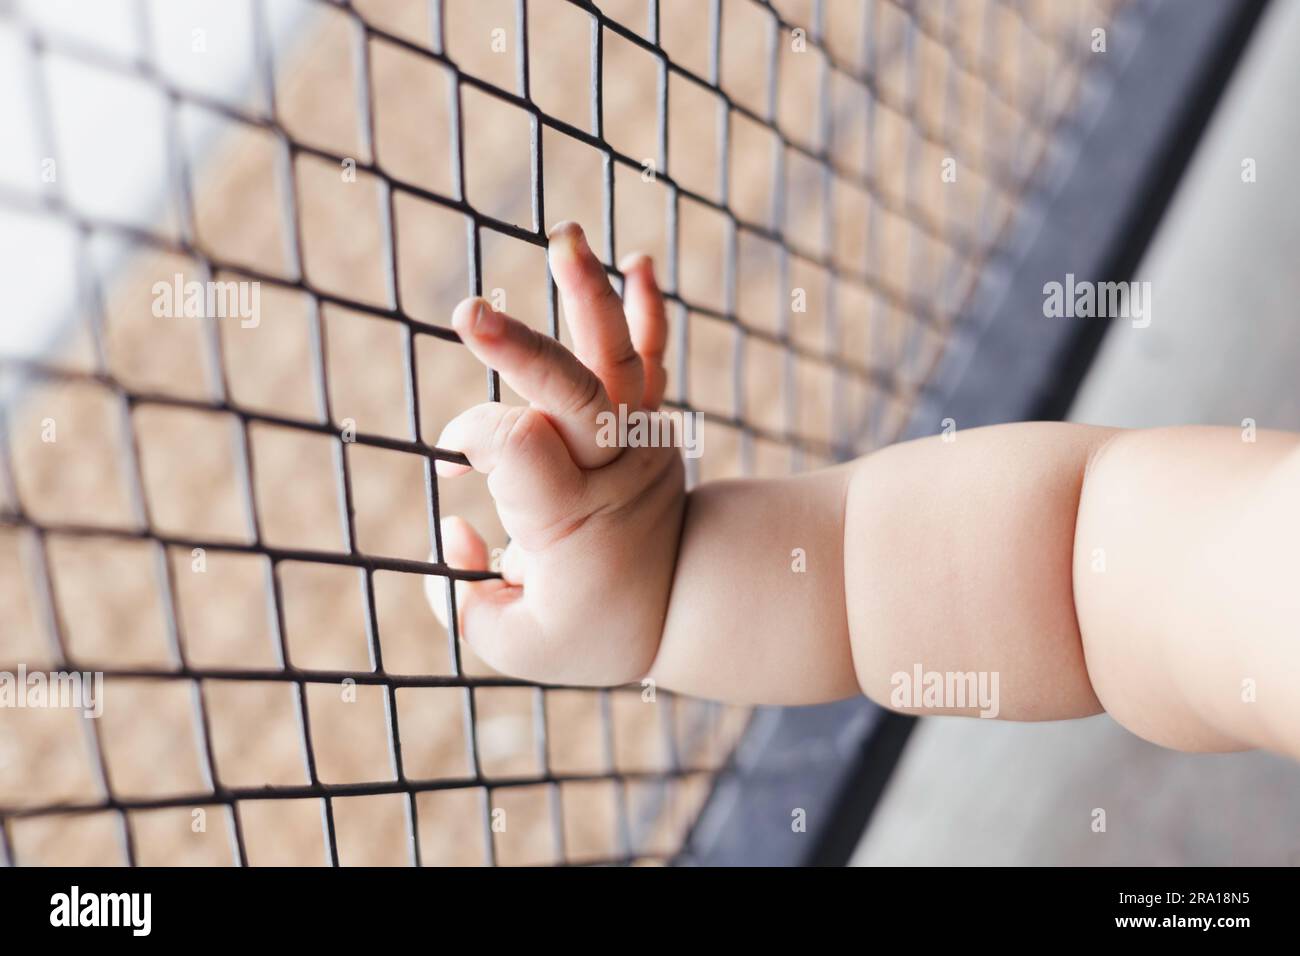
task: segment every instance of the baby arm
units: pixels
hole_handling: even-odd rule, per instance
[[[621,302],[576,226],[564,223],[551,233],[550,261],[574,343],[573,353],[474,299],[461,304],[452,320],[468,347],[530,402],[528,408],[480,405],[451,422],[438,445],[461,450],[484,473],[512,542],[502,561],[502,580],[457,584],[461,632],[488,662],[505,673],[546,682],[613,685],[649,677],[672,690],[743,703],[813,704],[861,692],[890,706],[892,675],[903,671],[997,673],[1000,717],[1029,720],[1077,717],[1107,709],[1130,729],[1162,744],[1189,749],[1229,749],[1257,745],[1300,752],[1300,644],[1292,636],[1300,611],[1287,560],[1300,531],[1300,473],[1293,436],[1262,432],[1257,443],[1244,443],[1236,430],[1193,429],[1129,433],[1077,425],[1034,423],[979,429],[897,445],[846,465],[789,478],[709,483],[685,494],[680,456],[674,449],[604,447],[596,439],[598,417],[618,407],[653,410],[663,396],[666,320],[649,261],[640,256],[621,264],[627,283]],[[488,549],[468,525],[453,518],[444,523],[445,558],[452,566],[485,569]],[[440,462],[442,477],[465,470]]]
[[[1248,443],[1236,428],[1185,428],[1127,432],[1070,424],[1026,423],[985,428],[895,445],[845,466],[781,481],[728,482],[702,486],[690,495],[669,612],[654,672],[665,685],[701,695],[757,703],[808,703],[862,691],[884,706],[893,705],[894,674],[982,672],[998,676],[997,717],[1021,720],[1063,719],[1106,711],[1148,740],[1179,749],[1220,751],[1259,746],[1300,756],[1300,598],[1295,557],[1300,539],[1300,444],[1292,434],[1261,431]],[[983,707],[921,709],[904,705],[905,712],[977,714]],[[806,546],[807,571],[792,572],[790,551]]]

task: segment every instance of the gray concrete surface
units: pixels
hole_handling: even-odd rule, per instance
[[[1236,424],[1249,417],[1262,427],[1300,429],[1300,200],[1293,164],[1300,151],[1300,56],[1300,0],[1273,0],[1135,278],[1152,282],[1153,322],[1146,330],[1120,324],[1111,332],[1072,412],[1073,420],[1129,427],[1193,423]],[[854,857],[855,864],[1300,865],[1300,764],[1261,753],[1187,756],[1143,742],[1103,716],[1080,721],[1030,725],[936,718],[921,722]],[[1255,159],[1257,182],[1242,183],[1242,160]],[[1106,810],[1106,833],[1094,833],[1091,825],[1095,808]]]

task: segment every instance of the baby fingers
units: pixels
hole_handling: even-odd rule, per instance
[[[531,646],[537,643],[538,628],[523,599],[523,589],[499,578],[473,581],[459,580],[453,582],[458,632],[491,667],[507,672],[522,657],[534,667],[538,664],[531,660]],[[449,517],[441,523],[443,549],[447,565],[463,570],[484,571],[489,569],[489,552],[485,542],[472,526],[459,517]],[[426,597],[435,615],[445,628],[451,629],[445,579],[432,576],[425,578]]]
[[[463,452],[475,470],[488,475],[489,488],[512,535],[530,535],[554,528],[577,509],[586,485],[585,477],[573,461],[550,418],[534,408],[491,402],[477,405],[461,413],[445,427],[436,444],[441,448]],[[435,467],[440,478],[464,473],[464,466],[440,460]]]
[[[599,467],[618,456],[618,448],[602,447],[597,441],[598,415],[611,410],[610,400],[600,380],[558,341],[492,309],[489,303],[479,297],[462,301],[453,314],[453,325],[470,351],[483,362],[496,370],[517,393],[547,414],[576,464],[585,468]]]

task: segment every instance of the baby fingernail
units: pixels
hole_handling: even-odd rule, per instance
[[[589,252],[589,247],[582,229],[576,222],[564,221],[554,226],[548,235],[551,248],[561,251],[566,251],[575,256]]]
[[[481,336],[492,336],[500,333],[504,326],[503,317],[485,302],[479,301],[476,305],[472,321],[472,326],[475,333]]]
[[[646,254],[642,252],[631,252],[618,261],[618,268],[620,272],[628,272],[639,267],[644,263],[649,262],[650,257]]]

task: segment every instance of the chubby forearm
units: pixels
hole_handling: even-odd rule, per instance
[[[1019,720],[1064,719],[1108,711],[1147,739],[1178,748],[1219,750],[1258,745],[1296,753],[1300,715],[1300,589],[1291,584],[1300,529],[1300,457],[1294,436],[1262,432],[1250,443],[1235,429],[1177,429],[1134,432],[1056,423],[1029,423],[972,430],[893,446],[848,465],[790,479],[708,484],[690,494],[662,641],[651,676],[673,689],[739,703],[814,703],[864,692],[886,706],[915,713],[981,714]],[[913,687],[917,675],[975,675],[996,690],[997,700],[922,701]]]
[[[1029,423],[968,430],[893,446],[863,460],[851,483],[845,525],[846,589],[851,644],[859,683],[867,694],[882,704],[910,712],[986,715],[1019,720],[1058,719],[1096,714],[1101,708],[1091,686],[1073,600],[1073,558],[1076,518],[1089,457],[1115,433],[1108,429],[1056,423]],[[974,674],[997,700],[922,699],[920,693],[929,677]]]
[[[1105,441],[1110,431],[1069,425],[1030,424],[957,433],[948,441],[936,438],[895,445],[846,465],[787,479],[719,482],[698,487],[689,497],[668,614],[652,677],[675,689],[739,703],[817,703],[864,692],[885,705],[891,704],[891,679],[896,673],[998,671],[1004,708],[999,716],[1026,719],[1083,715],[1100,710],[1087,678],[1071,594],[1071,548],[1079,492],[1089,452]],[[945,711],[975,713],[976,707]]]
[[[806,704],[846,697],[860,692],[853,668],[846,615],[844,567],[844,512],[849,486],[858,463],[785,478],[712,482],[694,489],[687,499],[672,588],[657,656],[649,676],[669,689],[729,702],[753,704]]]

